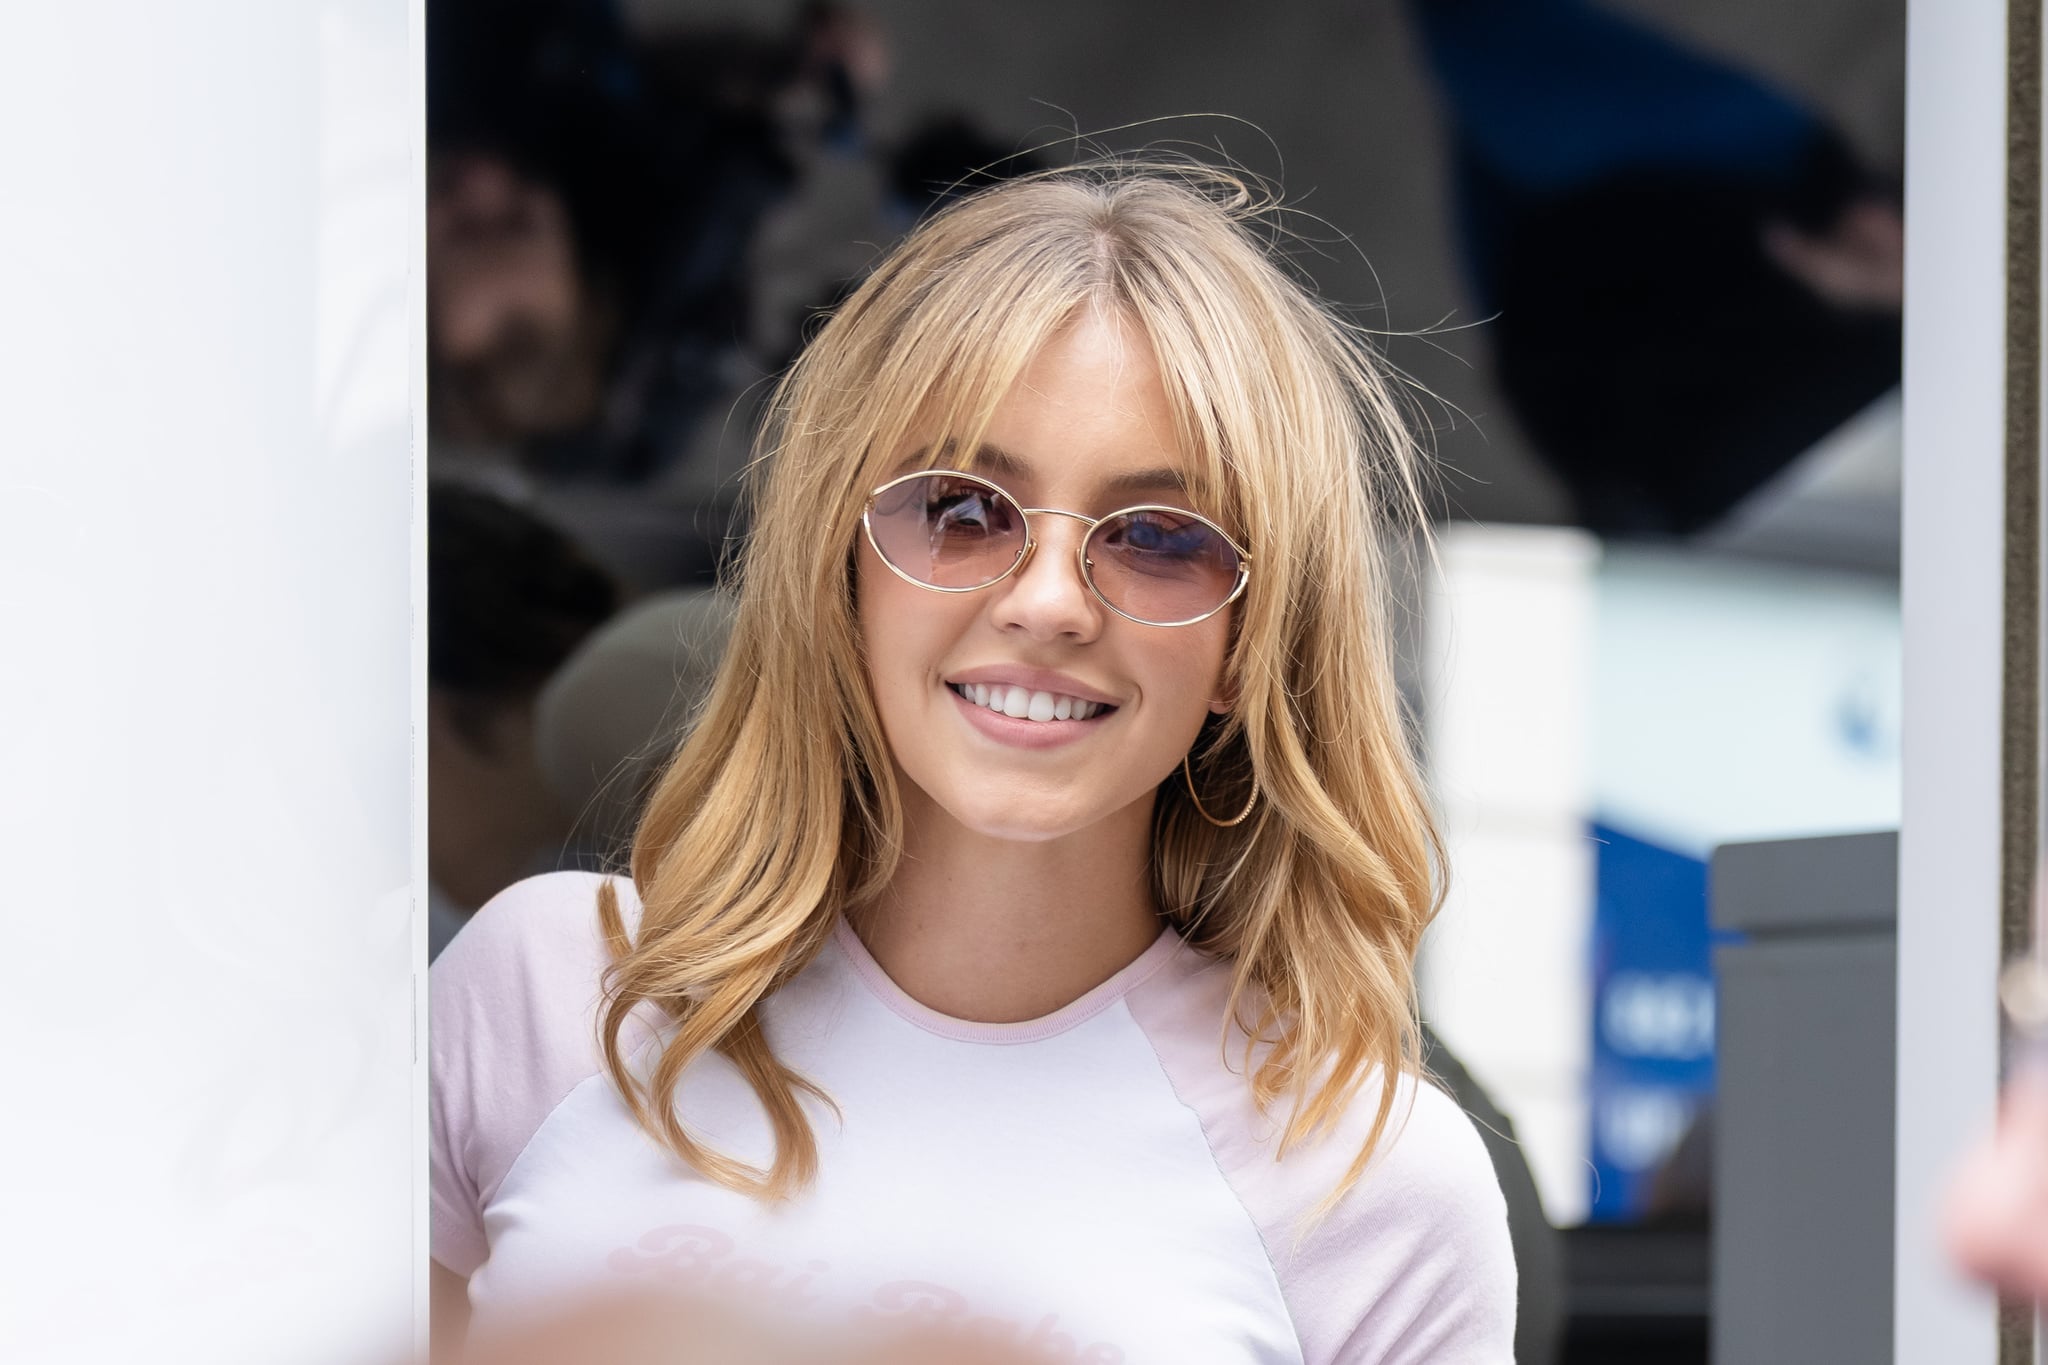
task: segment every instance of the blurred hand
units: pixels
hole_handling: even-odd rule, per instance
[[[2038,956],[2010,966],[2001,980],[2001,999],[2008,1017],[2021,1034],[2023,1052],[2002,1097],[1994,1134],[1971,1152],[1953,1178],[1945,1219],[1945,1236],[1952,1255],[1970,1274],[2013,1292],[2048,1301],[2048,963]],[[2048,866],[2036,879],[2035,936],[2036,945],[2048,945]]]
[[[1996,1133],[1972,1152],[1954,1179],[1946,1212],[1946,1238],[1952,1254],[1970,1274],[2012,1291],[2048,1300],[2048,1067],[2036,1066],[2015,1079],[2005,1092]]]
[[[890,54],[884,33],[873,17],[862,9],[836,4],[821,4],[813,7],[806,17],[800,70],[806,78],[815,78],[824,71],[835,68],[844,72],[858,98],[871,98],[886,85],[890,72]]]
[[[513,1338],[475,1345],[454,1361],[435,1361],[433,1365],[1047,1365],[1010,1345],[927,1329],[829,1337],[812,1328],[777,1322],[724,1305],[646,1295],[591,1299],[525,1328]]]
[[[1778,266],[1835,307],[1857,312],[1898,312],[1903,305],[1904,225],[1899,212],[1887,202],[1872,198],[1857,201],[1848,206],[1824,232],[1809,233],[1786,223],[1773,223],[1764,230],[1763,247]]]

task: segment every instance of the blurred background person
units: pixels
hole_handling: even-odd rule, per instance
[[[565,534],[528,512],[482,490],[435,483],[429,490],[428,562],[428,841],[430,957],[436,955],[478,906],[513,880],[558,866],[573,816],[548,782],[537,754],[535,711],[541,689],[582,640],[610,617],[619,603],[617,586]]]
[[[789,201],[817,147],[859,153],[861,100],[887,70],[879,40],[855,14],[824,3],[805,8],[781,32],[729,27],[669,31],[658,43],[633,35],[610,0],[439,0],[429,10],[428,300],[431,462],[438,474],[482,480],[538,500],[636,588],[711,582],[738,503],[737,462],[719,463],[751,423],[753,388],[785,362],[797,328],[758,325],[753,252],[765,215]],[[837,281],[815,280],[803,290],[806,307],[835,293]]]
[[[1408,0],[1449,123],[1460,252],[1504,392],[1544,461],[1565,480],[1578,523],[1603,534],[1669,536],[1702,530],[1899,380],[1904,237],[1897,190],[1864,167],[1845,137],[1806,104],[1763,79],[1590,0]]]
[[[794,178],[768,107],[771,90],[677,89],[654,81],[646,55],[603,0],[439,0],[429,11],[429,316],[436,456],[485,446],[533,471],[585,479],[642,480],[677,455],[688,424],[715,390],[724,355],[745,343],[745,245],[758,218]]]

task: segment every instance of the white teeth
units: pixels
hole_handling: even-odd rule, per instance
[[[1058,720],[1087,720],[1102,712],[1105,704],[1080,700],[1070,696],[1006,685],[970,683],[955,685],[957,691],[972,703],[1011,717],[1039,722]]]

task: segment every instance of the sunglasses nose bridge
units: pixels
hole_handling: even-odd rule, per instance
[[[1037,548],[1038,540],[1030,528],[1031,520],[1041,516],[1063,517],[1079,523],[1081,527],[1080,536],[1075,545],[1075,563],[1083,584],[1099,598],[1100,592],[1093,581],[1087,552],[1088,542],[1099,521],[1082,513],[1059,508],[1022,508],[1026,518],[1027,532],[1025,551],[1017,566],[1017,572],[1022,571]]]
[[[1068,518],[1082,523],[1084,527],[1093,526],[1095,519],[1076,511],[1052,508],[1023,508],[1024,512],[1031,516],[1055,516]]]
[[[1040,517],[1046,516],[1066,518],[1081,524],[1080,540],[1076,542],[1085,555],[1086,543],[1096,523],[1095,519],[1081,513],[1055,508],[1021,508],[1026,524],[1027,553],[1036,548],[1038,540],[1033,523]]]

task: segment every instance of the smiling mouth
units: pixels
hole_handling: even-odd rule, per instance
[[[1009,717],[1039,722],[1094,719],[1116,711],[1116,706],[1045,691],[1033,691],[1020,687],[997,684],[948,684],[948,689],[973,704]]]

